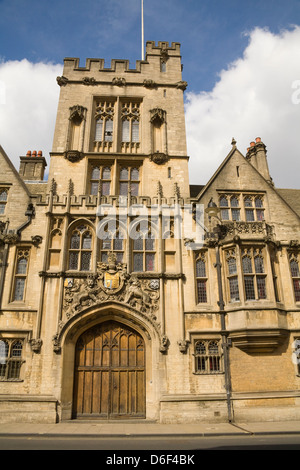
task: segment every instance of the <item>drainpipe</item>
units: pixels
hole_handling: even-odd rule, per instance
[[[222,344],[224,360],[225,388],[226,392],[227,410],[229,423],[233,422],[233,417],[231,401],[231,397],[232,391],[230,369],[229,350],[228,333],[226,330],[226,324],[225,319],[226,313],[224,309],[225,306],[223,294],[222,279],[220,253],[220,241],[226,236],[227,230],[218,216],[219,209],[218,208],[211,198],[205,211],[209,217],[209,225],[212,217],[217,218],[218,223],[213,232],[208,232],[209,239],[211,238],[216,250],[216,261],[215,266],[217,270],[218,294],[219,299],[218,303],[221,322],[221,328]]]
[[[222,344],[224,359],[224,363],[225,385],[227,406],[228,416],[228,421],[232,423],[233,419],[231,401],[231,391],[232,393],[230,370],[229,352],[228,333],[226,332],[226,328],[225,317],[226,313],[224,309],[225,305],[224,302],[222,285],[221,266],[220,256],[219,239],[216,246],[216,261],[215,266],[217,270],[218,289],[219,299],[218,303],[219,307],[219,312],[221,319],[221,326]]]
[[[30,203],[27,208],[27,209],[24,215],[28,217],[27,221],[22,224],[16,231],[17,235],[20,236],[21,232],[30,224],[35,214],[35,210],[33,205],[34,204]]]

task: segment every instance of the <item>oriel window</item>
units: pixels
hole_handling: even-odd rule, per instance
[[[236,254],[235,250],[231,250],[226,253],[227,269],[227,275],[229,287],[229,291],[230,301],[232,302],[239,301],[240,299],[238,280],[237,265]]]
[[[267,299],[266,284],[266,276],[264,266],[264,259],[262,254],[262,250],[258,249],[243,249],[242,252],[242,267],[244,282],[245,300]]]

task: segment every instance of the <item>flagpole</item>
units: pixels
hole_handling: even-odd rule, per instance
[[[141,53],[142,59],[143,61],[144,59],[144,4],[143,0],[141,0],[141,37],[141,42],[142,42],[141,47],[142,55]]]

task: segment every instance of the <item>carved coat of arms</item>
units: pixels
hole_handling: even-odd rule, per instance
[[[64,302],[64,311],[68,319],[81,312],[84,308],[96,305],[109,300],[114,300],[128,305],[156,320],[155,314],[159,307],[159,284],[157,280],[139,279],[136,275],[127,273],[127,265],[123,263],[116,263],[116,256],[112,253],[108,253],[108,263],[98,263],[97,268],[97,274],[91,274],[85,279],[66,279],[65,283]]]

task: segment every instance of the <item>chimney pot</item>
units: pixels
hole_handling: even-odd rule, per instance
[[[250,147],[251,147],[255,146],[255,142],[250,142]]]
[[[36,157],[37,153],[38,152],[34,151],[32,153],[32,157]]]
[[[256,143],[257,143],[261,142],[261,138],[259,137],[256,138]]]
[[[38,156],[41,157],[43,156],[41,155],[43,155],[41,150],[39,151],[38,152]]]
[[[27,152],[26,156],[29,157],[31,157],[31,151],[30,150],[28,151]]]

